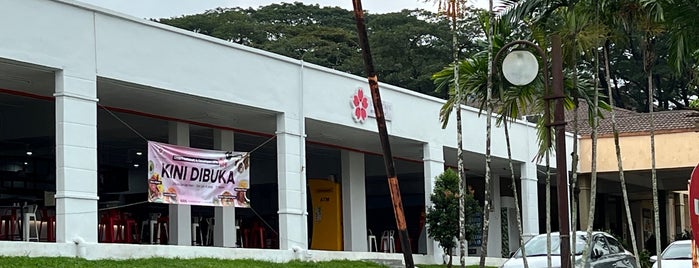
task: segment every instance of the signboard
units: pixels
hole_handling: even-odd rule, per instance
[[[689,188],[689,193],[690,225],[691,223],[692,234],[695,246],[699,247],[699,164],[693,171],[691,177]]]
[[[249,201],[245,195],[250,185],[249,170],[250,166],[248,154],[243,152],[230,152],[200,149],[148,141],[148,201],[155,203],[178,204],[209,206],[224,206],[249,207]]]
[[[366,121],[367,117],[371,117],[375,118],[375,112],[373,102],[371,98],[370,92],[366,92],[359,86],[350,99],[350,103],[352,118],[356,121],[354,122],[363,123]],[[392,104],[386,101],[382,101],[384,116],[386,121],[392,121]]]

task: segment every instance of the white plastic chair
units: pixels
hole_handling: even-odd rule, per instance
[[[24,235],[24,240],[27,241],[34,240],[39,241],[39,233],[37,221],[36,213],[38,206],[36,205],[27,205],[23,208],[24,210],[24,214],[22,224]],[[30,230],[32,220],[34,224],[33,226],[35,236],[31,236],[31,228]]]
[[[203,234],[199,224],[201,220],[201,217],[193,217],[193,221],[191,225],[191,229],[192,229],[191,233],[192,239],[192,245],[202,245],[205,243]],[[202,241],[199,244],[198,241]],[[199,238],[201,240],[196,240]]]
[[[369,252],[374,252],[378,251],[376,236],[374,235],[370,229],[368,229],[368,238],[367,236],[368,248]],[[373,244],[373,248],[372,246]]]
[[[143,236],[146,232],[144,232],[146,227],[148,226],[150,230],[149,234],[149,238],[150,244],[154,244],[155,239],[156,235],[154,233],[156,225],[157,225],[157,221],[161,214],[159,213],[150,213],[149,218],[150,219],[144,220],[142,223],[141,230],[141,234],[142,238]],[[142,241],[146,241],[144,240],[142,239]]]
[[[386,230],[388,231],[384,231],[382,235],[381,242],[383,252],[394,253],[395,249],[394,230]]]

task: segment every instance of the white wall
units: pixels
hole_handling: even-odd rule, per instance
[[[299,71],[301,67],[298,61],[205,36],[143,20],[111,14],[103,10],[93,11],[75,2],[59,0],[50,1],[34,0],[17,1],[1,0],[0,24],[15,26],[0,28],[0,35],[5,39],[0,46],[0,57],[61,69],[76,69],[93,67],[85,62],[95,61],[98,76],[226,101],[294,115],[299,114],[300,82]],[[305,117],[356,128],[375,131],[376,125],[371,117],[363,124],[354,122],[348,110],[337,107],[349,107],[349,100],[357,87],[369,88],[365,79],[306,63],[302,73],[304,88],[303,92]],[[437,119],[442,100],[381,83],[382,99],[393,104],[393,118],[388,124],[389,133],[394,136],[444,145],[453,148],[456,143],[454,119],[443,131]],[[536,152],[536,133],[529,124],[514,124],[510,136],[525,143],[514,143],[513,158],[520,162],[529,162]],[[485,131],[470,131],[465,137],[464,149],[472,152],[485,153]],[[485,129],[485,117],[478,117],[476,108],[464,108],[464,129]],[[498,157],[507,157],[501,128],[493,128],[492,154]],[[96,55],[81,53],[96,48]],[[27,21],[26,14],[33,14],[33,19]],[[89,73],[96,70],[81,70]],[[569,147],[573,139],[569,136]]]

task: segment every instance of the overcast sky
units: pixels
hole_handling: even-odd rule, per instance
[[[163,18],[176,17],[182,15],[195,14],[219,7],[241,7],[245,8],[250,7],[256,8],[274,3],[289,2],[294,2],[294,0],[279,1],[269,0],[76,0],[78,1],[109,9],[137,17],[142,18]],[[437,10],[432,1],[426,4],[424,0],[362,0],[363,8],[371,13],[383,13],[399,11],[403,9],[409,9],[420,8],[435,11]],[[302,2],[306,4],[318,4],[321,6],[338,6],[348,10],[352,10],[352,0],[296,0],[296,2]],[[487,8],[488,0],[469,0],[470,4],[480,8]]]

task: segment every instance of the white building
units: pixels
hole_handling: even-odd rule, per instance
[[[2,247],[0,254],[62,255],[77,255],[90,258],[118,258],[160,256],[191,256],[242,257],[285,260],[293,257],[288,249],[309,249],[309,209],[307,203],[306,179],[333,177],[341,184],[344,252],[309,251],[306,258],[401,258],[399,254],[366,253],[368,228],[377,234],[393,225],[390,204],[375,119],[355,120],[350,101],[359,88],[368,88],[366,79],[251,48],[67,0],[0,0],[0,102],[0,159],[1,201],[21,197],[49,206],[53,200],[33,199],[40,192],[55,191],[56,243],[21,243],[21,247]],[[232,248],[236,240],[233,218],[254,214],[245,209],[213,209],[172,206],[164,210],[170,217],[170,245],[192,245],[191,218],[208,212],[229,225],[217,224],[214,244],[223,248],[191,251],[163,250],[172,246],[110,244],[98,243],[98,208],[135,203],[146,199],[144,170],[134,166],[142,160],[134,154],[145,149],[145,139],[198,147],[251,151],[276,134],[276,138],[253,153],[251,177],[251,202],[279,234],[273,245],[287,251],[258,253]],[[441,262],[441,251],[431,240],[420,239],[419,213],[428,203],[434,180],[447,166],[456,167],[456,140],[455,119],[443,130],[437,116],[444,101],[390,85],[381,84],[382,99],[390,107],[388,129],[397,166],[409,230],[417,263]],[[494,127],[492,136],[494,211],[491,216],[488,256],[498,257],[516,248],[512,194],[503,129]],[[540,233],[539,196],[543,168],[531,162],[537,150],[536,131],[532,124],[517,121],[511,128],[513,159],[521,193],[524,234],[531,235]],[[464,148],[469,183],[480,193],[484,188],[485,116],[479,117],[476,109],[463,106]]]

